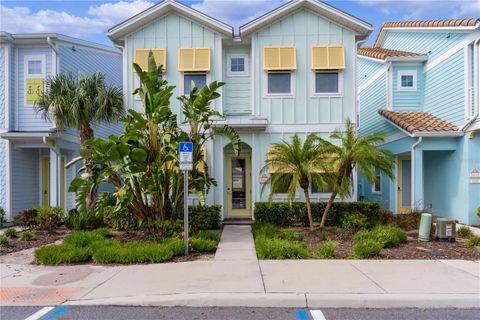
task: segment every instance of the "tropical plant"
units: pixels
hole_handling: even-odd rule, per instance
[[[94,137],[93,124],[103,122],[110,122],[118,119],[124,112],[122,89],[114,86],[108,86],[106,82],[105,75],[101,73],[98,73],[80,78],[72,74],[59,74],[46,80],[46,89],[37,102],[37,109],[42,113],[43,117],[52,121],[57,128],[61,130],[69,127],[80,130],[80,151],[84,156],[85,168],[84,173],[87,175],[92,175],[93,166],[91,158],[87,152],[89,148],[87,141]],[[89,188],[87,195],[84,199],[86,208],[93,209],[95,205],[97,189],[93,188]]]
[[[385,140],[384,133],[378,132],[360,137],[357,136],[354,125],[349,119],[347,119],[345,131],[335,130],[330,136],[330,141],[321,138],[320,147],[323,154],[329,156],[330,170],[324,175],[324,179],[333,191],[325,208],[321,219],[320,228],[324,228],[328,213],[337,195],[343,198],[350,196],[353,190],[353,186],[354,170],[363,175],[373,183],[377,179],[376,169],[393,179],[394,160],[390,151],[378,148]]]
[[[321,172],[325,172],[325,156],[320,143],[321,141],[315,133],[310,133],[302,144],[300,137],[296,134],[291,137],[291,142],[283,141],[279,143],[275,143],[269,152],[265,165],[262,169],[264,172],[271,168],[275,171],[269,178],[262,188],[262,192],[268,183],[270,186],[269,202],[277,189],[287,187],[288,199],[290,204],[293,202],[298,188],[302,188],[304,192],[306,203],[310,230],[314,230],[309,190],[312,183],[319,187],[324,185],[324,181]]]
[[[3,208],[1,206],[0,209],[0,228],[3,228],[4,224],[8,221],[6,221],[5,212]]]

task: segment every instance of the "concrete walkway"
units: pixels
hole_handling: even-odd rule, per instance
[[[315,308],[338,307],[363,307],[378,308],[401,307],[433,308],[437,307],[480,308],[480,261],[449,260],[256,260],[250,226],[226,226],[214,260],[129,266],[109,266],[83,265],[52,267],[15,263],[4,256],[0,257],[0,305],[54,305],[59,304],[82,305],[192,306],[308,307]]]

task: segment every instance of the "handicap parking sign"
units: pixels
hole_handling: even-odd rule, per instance
[[[180,169],[183,170],[192,170],[193,152],[193,143],[191,142],[180,142],[179,147],[179,151]]]

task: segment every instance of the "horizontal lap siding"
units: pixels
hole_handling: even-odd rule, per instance
[[[353,73],[355,61],[355,42],[353,33],[309,11],[301,10],[275,23],[253,35],[254,64],[253,68],[255,85],[255,105],[256,113],[269,119],[270,124],[307,124],[330,123],[344,123],[348,117],[354,121],[355,113],[355,98],[354,93],[355,77]],[[311,47],[315,45],[329,45],[340,44],[345,46],[345,60],[346,67],[343,71],[344,86],[344,97],[312,97],[313,87],[313,73],[311,69]],[[292,45],[296,46],[297,68],[295,72],[295,97],[265,97],[266,74],[263,68],[263,47],[273,45]]]
[[[464,120],[465,105],[464,104],[464,54],[462,49],[441,64],[426,72],[425,77],[425,88],[424,111],[428,112],[442,119],[457,125],[463,124]]]
[[[358,57],[357,60],[357,88],[361,87],[363,85],[374,75],[380,70],[384,67],[385,64],[378,62],[362,58],[363,57]]]
[[[15,214],[23,210],[39,204],[40,192],[39,193],[40,175],[39,149],[12,149],[12,177],[15,177],[12,181],[12,213]]]
[[[5,76],[6,78],[6,67],[5,62],[6,52],[7,48],[0,47],[0,132],[4,130],[7,126],[8,119],[6,119],[7,98],[5,88],[6,90]],[[4,139],[0,139],[0,207],[6,210],[7,200],[6,188],[7,182],[6,183],[7,166],[7,146],[8,142]]]
[[[242,46],[243,47],[231,47],[225,48],[224,59],[224,78],[225,86],[223,99],[224,103],[224,113],[250,113],[251,111],[250,93],[251,87],[251,80],[250,76],[253,70],[249,70],[247,75],[243,76],[228,76],[228,58],[230,54],[247,54],[250,58],[250,48]],[[245,65],[246,68],[251,69],[249,65]]]
[[[393,69],[392,81],[393,95],[393,111],[421,111],[423,103],[424,81],[423,68],[420,64],[419,66],[395,66]],[[398,71],[406,71],[415,70],[417,73],[417,91],[398,91]]]

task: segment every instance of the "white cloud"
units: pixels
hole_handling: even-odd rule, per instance
[[[108,19],[113,22],[117,23],[127,19],[140,12],[145,10],[156,3],[142,0],[136,0],[132,2],[122,1],[111,3],[105,3],[95,6],[91,6],[88,11],[89,15],[102,19]]]

